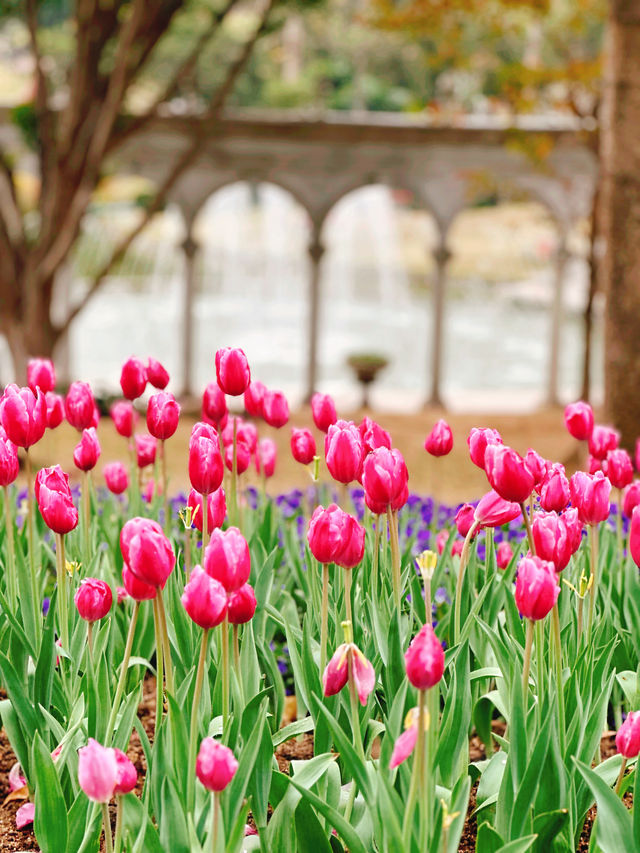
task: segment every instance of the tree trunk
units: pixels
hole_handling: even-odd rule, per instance
[[[26,385],[27,363],[31,357],[53,357],[54,349],[60,336],[51,319],[51,299],[53,291],[53,278],[35,293],[36,283],[25,274],[21,277],[20,288],[23,295],[20,305],[15,305],[13,315],[4,316],[1,329],[7,340],[13,363],[14,380],[21,385]],[[29,305],[29,310],[25,310],[25,305]]]
[[[603,280],[607,299],[605,337],[606,407],[609,416],[622,435],[622,444],[630,450],[640,432],[640,135],[640,5],[637,0],[610,0],[609,41],[605,72],[601,135],[602,191],[602,232],[606,248],[603,269]]]

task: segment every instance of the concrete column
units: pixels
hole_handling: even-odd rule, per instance
[[[431,361],[431,390],[429,400],[429,405],[442,405],[441,392],[441,385],[443,360],[442,356],[444,336],[444,313],[446,282],[446,269],[451,253],[446,244],[446,235],[441,235],[440,242],[432,252],[436,267],[434,277]]]
[[[319,322],[321,261],[324,254],[325,248],[320,239],[319,235],[314,235],[308,247],[308,252],[310,260],[310,274],[308,343],[307,374],[305,401],[308,402],[313,394],[317,389],[317,367]]]
[[[187,397],[193,394],[193,346],[194,342],[193,329],[193,313],[195,293],[195,282],[197,258],[200,248],[198,242],[194,239],[190,230],[181,245],[185,258],[185,279],[182,352],[182,363],[183,371],[182,394]]]
[[[553,284],[554,288],[552,306],[551,327],[547,399],[548,405],[557,405],[559,401],[558,391],[559,381],[559,368],[560,350],[563,315],[563,296],[566,267],[570,254],[564,241],[562,241],[555,252]]]

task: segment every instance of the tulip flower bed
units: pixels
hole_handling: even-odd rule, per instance
[[[16,760],[8,777],[19,828],[0,842],[0,849],[54,853],[195,851],[404,851],[412,853],[575,851],[590,834],[591,849],[611,853],[640,850],[640,807],[633,806],[640,728],[640,485],[614,430],[594,424],[590,408],[579,402],[565,411],[567,429],[590,452],[589,470],[567,477],[562,465],[530,451],[522,458],[491,428],[474,428],[468,438],[470,460],[487,474],[487,492],[478,502],[453,508],[410,494],[408,470],[390,435],[369,418],[358,425],[338,419],[332,399],[317,394],[312,405],[315,429],[292,430],[290,451],[301,466],[301,490],[274,498],[242,482],[249,464],[266,480],[276,464],[274,443],[258,436],[258,423],[282,429],[290,416],[285,396],[250,380],[249,365],[240,349],[216,353],[216,380],[204,390],[202,420],[194,427],[185,461],[193,491],[170,499],[165,465],[181,413],[161,364],[130,359],[121,372],[123,399],[112,410],[113,425],[98,425],[90,388],[74,382],[64,400],[56,396],[53,365],[39,360],[30,365],[28,388],[7,387],[0,403],[0,484],[3,488],[0,597],[0,718]],[[29,449],[64,417],[78,430],[76,487],[58,465],[33,472]],[[123,462],[104,467],[106,488],[96,481],[100,431],[115,428],[123,437]],[[436,458],[449,453],[455,436],[441,420],[427,437],[424,450]],[[241,397],[251,421],[228,414],[228,397]],[[146,432],[136,421],[147,382],[156,387],[146,405]],[[616,746],[601,760],[601,736],[613,727]],[[24,455],[27,489],[18,488],[19,454]],[[295,696],[295,718],[286,718],[287,693]],[[38,848],[28,845],[31,823]]]

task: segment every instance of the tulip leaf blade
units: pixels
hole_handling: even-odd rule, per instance
[[[625,806],[603,779],[589,767],[583,763],[574,759],[576,767],[584,779],[596,800],[598,812],[598,819],[596,823],[596,842],[604,853],[619,853],[624,850],[632,850],[636,849],[631,815]]]
[[[34,737],[32,748],[32,767],[35,784],[35,806],[34,829],[37,840],[43,853],[58,853],[67,849],[68,829],[67,808],[57,772],[50,755],[37,731]]]

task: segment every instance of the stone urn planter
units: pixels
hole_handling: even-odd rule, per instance
[[[362,406],[367,409],[369,405],[369,390],[371,385],[377,377],[378,373],[384,369],[389,363],[387,358],[379,354],[371,353],[355,353],[347,357],[347,364],[354,372],[357,380],[362,387]]]

